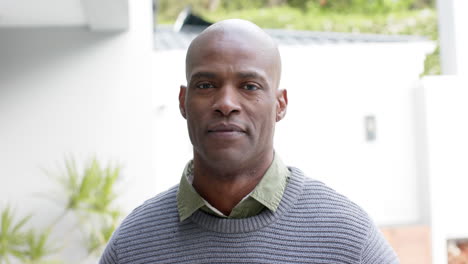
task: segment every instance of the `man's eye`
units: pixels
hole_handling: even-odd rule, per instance
[[[243,89],[247,90],[252,91],[258,90],[260,88],[256,85],[252,84],[245,84],[243,87]]]
[[[212,84],[208,83],[201,83],[199,84],[198,85],[197,83],[196,88],[203,89],[214,88],[214,86]]]

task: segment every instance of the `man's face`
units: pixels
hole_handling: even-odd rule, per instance
[[[187,63],[187,87],[181,87],[179,99],[182,113],[187,120],[189,134],[194,150],[194,155],[206,161],[216,163],[216,166],[232,166],[253,164],[273,150],[273,139],[275,122],[283,117],[286,106],[287,100],[285,91],[277,90],[279,78],[278,61],[267,50],[229,35],[220,34],[201,45],[191,55]]]

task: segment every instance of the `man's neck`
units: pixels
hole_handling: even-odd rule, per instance
[[[234,207],[246,196],[251,192],[261,180],[273,160],[273,154],[265,156],[265,158],[253,166],[229,171],[224,168],[218,168],[211,166],[201,160],[194,157],[194,172],[193,186],[200,195],[213,206],[225,215],[229,215]]]

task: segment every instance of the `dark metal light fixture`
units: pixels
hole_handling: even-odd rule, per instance
[[[184,27],[189,26],[194,26],[207,27],[211,25],[212,25],[212,23],[205,20],[199,16],[194,14],[191,7],[187,6],[182,12],[180,12],[174,25],[174,31],[178,32],[184,29]]]

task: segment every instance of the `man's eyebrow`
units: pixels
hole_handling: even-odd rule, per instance
[[[262,75],[254,71],[243,71],[245,72],[240,72],[236,74],[238,78],[243,79],[254,79],[265,80],[265,77]]]
[[[191,79],[199,79],[204,78],[209,79],[213,79],[217,77],[217,74],[216,74],[212,72],[198,72],[194,73],[191,77]]]

